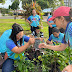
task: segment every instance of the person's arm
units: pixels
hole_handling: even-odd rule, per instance
[[[68,45],[68,44],[55,45],[56,46],[46,45],[45,43],[41,43],[39,46],[39,48],[46,48],[56,51],[64,51]]]
[[[52,26],[49,22],[48,20],[47,23],[52,29]]]
[[[66,72],[64,71],[68,72],[72,72],[72,65],[68,65],[68,66],[64,68],[62,72]]]
[[[56,24],[54,22],[49,24],[52,24],[50,25]]]
[[[28,39],[24,39],[24,41],[28,42],[24,45],[20,47],[17,47],[15,44],[11,39],[11,41],[7,41],[6,44],[7,48],[8,48],[13,52],[18,54],[24,51],[32,44],[34,44],[35,40],[34,38],[29,38],[28,36]],[[24,37],[27,38],[27,36]]]
[[[31,44],[29,42],[24,45],[20,47],[17,47],[17,46],[12,49],[11,51],[18,54],[26,50]]]
[[[29,16],[26,20],[29,24],[29,26],[32,22],[31,23],[30,18]]]
[[[52,40],[52,38],[53,34],[51,34],[49,38],[46,42],[48,44],[53,44],[51,40]]]
[[[47,40],[46,43],[49,44],[53,44],[52,41]]]
[[[34,36],[32,35],[29,36],[32,38],[34,38]]]

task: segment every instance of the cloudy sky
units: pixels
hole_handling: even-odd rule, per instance
[[[5,4],[2,5],[0,2],[0,8],[8,8],[8,6],[12,4],[11,0],[6,0]],[[20,1],[19,7],[22,11],[22,3]]]

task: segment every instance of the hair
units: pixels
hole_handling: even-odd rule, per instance
[[[12,25],[12,32],[9,38],[14,41],[14,42],[18,47],[16,36],[19,32],[24,31],[23,29],[19,24],[15,23]],[[22,45],[23,39],[21,37],[20,41],[20,45]]]
[[[60,32],[58,28],[56,27],[55,26],[52,30],[52,33],[57,32],[55,33],[59,33]]]
[[[69,12],[70,16],[70,20],[72,21],[72,9],[71,7]]]
[[[34,36],[37,36],[36,29],[42,29],[38,26],[36,27],[35,28],[35,32],[34,30],[35,34]],[[41,34],[44,33],[40,31]],[[41,37],[41,35],[39,36]]]
[[[49,14],[52,15],[52,13]]]

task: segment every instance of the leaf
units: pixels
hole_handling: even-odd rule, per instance
[[[19,57],[18,56],[18,54],[15,54],[15,58]]]

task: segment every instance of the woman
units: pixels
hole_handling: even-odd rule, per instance
[[[40,26],[39,22],[40,22],[42,27],[42,24],[40,20],[40,16],[36,14],[36,10],[34,9],[33,8],[32,13],[34,15],[29,16],[26,20],[29,24],[31,27],[31,31],[32,33],[35,29],[35,27]]]
[[[49,38],[52,33],[52,29],[57,26],[55,25],[57,24],[53,24],[55,23],[51,20],[50,22],[49,20],[52,16],[53,12],[53,10],[48,17],[47,22],[47,23],[49,26],[48,25],[49,33]]]
[[[12,72],[14,69],[14,60],[19,60],[20,59],[19,56],[16,58],[15,57],[15,53],[19,54],[20,53],[21,53],[27,49],[30,45],[34,43],[35,40],[32,38],[25,36],[23,32],[23,28],[18,24],[15,23],[14,25],[13,23],[12,30],[11,34],[9,38],[6,42],[7,51],[8,57],[3,64],[2,68],[2,72]],[[27,42],[24,46],[24,41]],[[24,53],[23,52],[23,54],[24,54]]]
[[[55,46],[53,46],[47,45],[43,43],[39,45],[39,48],[46,48],[57,51],[61,51],[65,50],[69,43],[71,49],[72,47],[72,21],[71,23],[72,19],[72,9],[70,7],[62,6],[60,7],[54,11],[53,16],[53,17],[49,19],[50,20],[48,21],[53,20],[56,25],[59,29],[61,28],[65,29],[65,33],[64,40],[63,40],[61,45]],[[68,71],[66,72],[72,72],[72,65],[68,65],[62,72]],[[72,62],[71,61],[71,63],[72,63]]]

